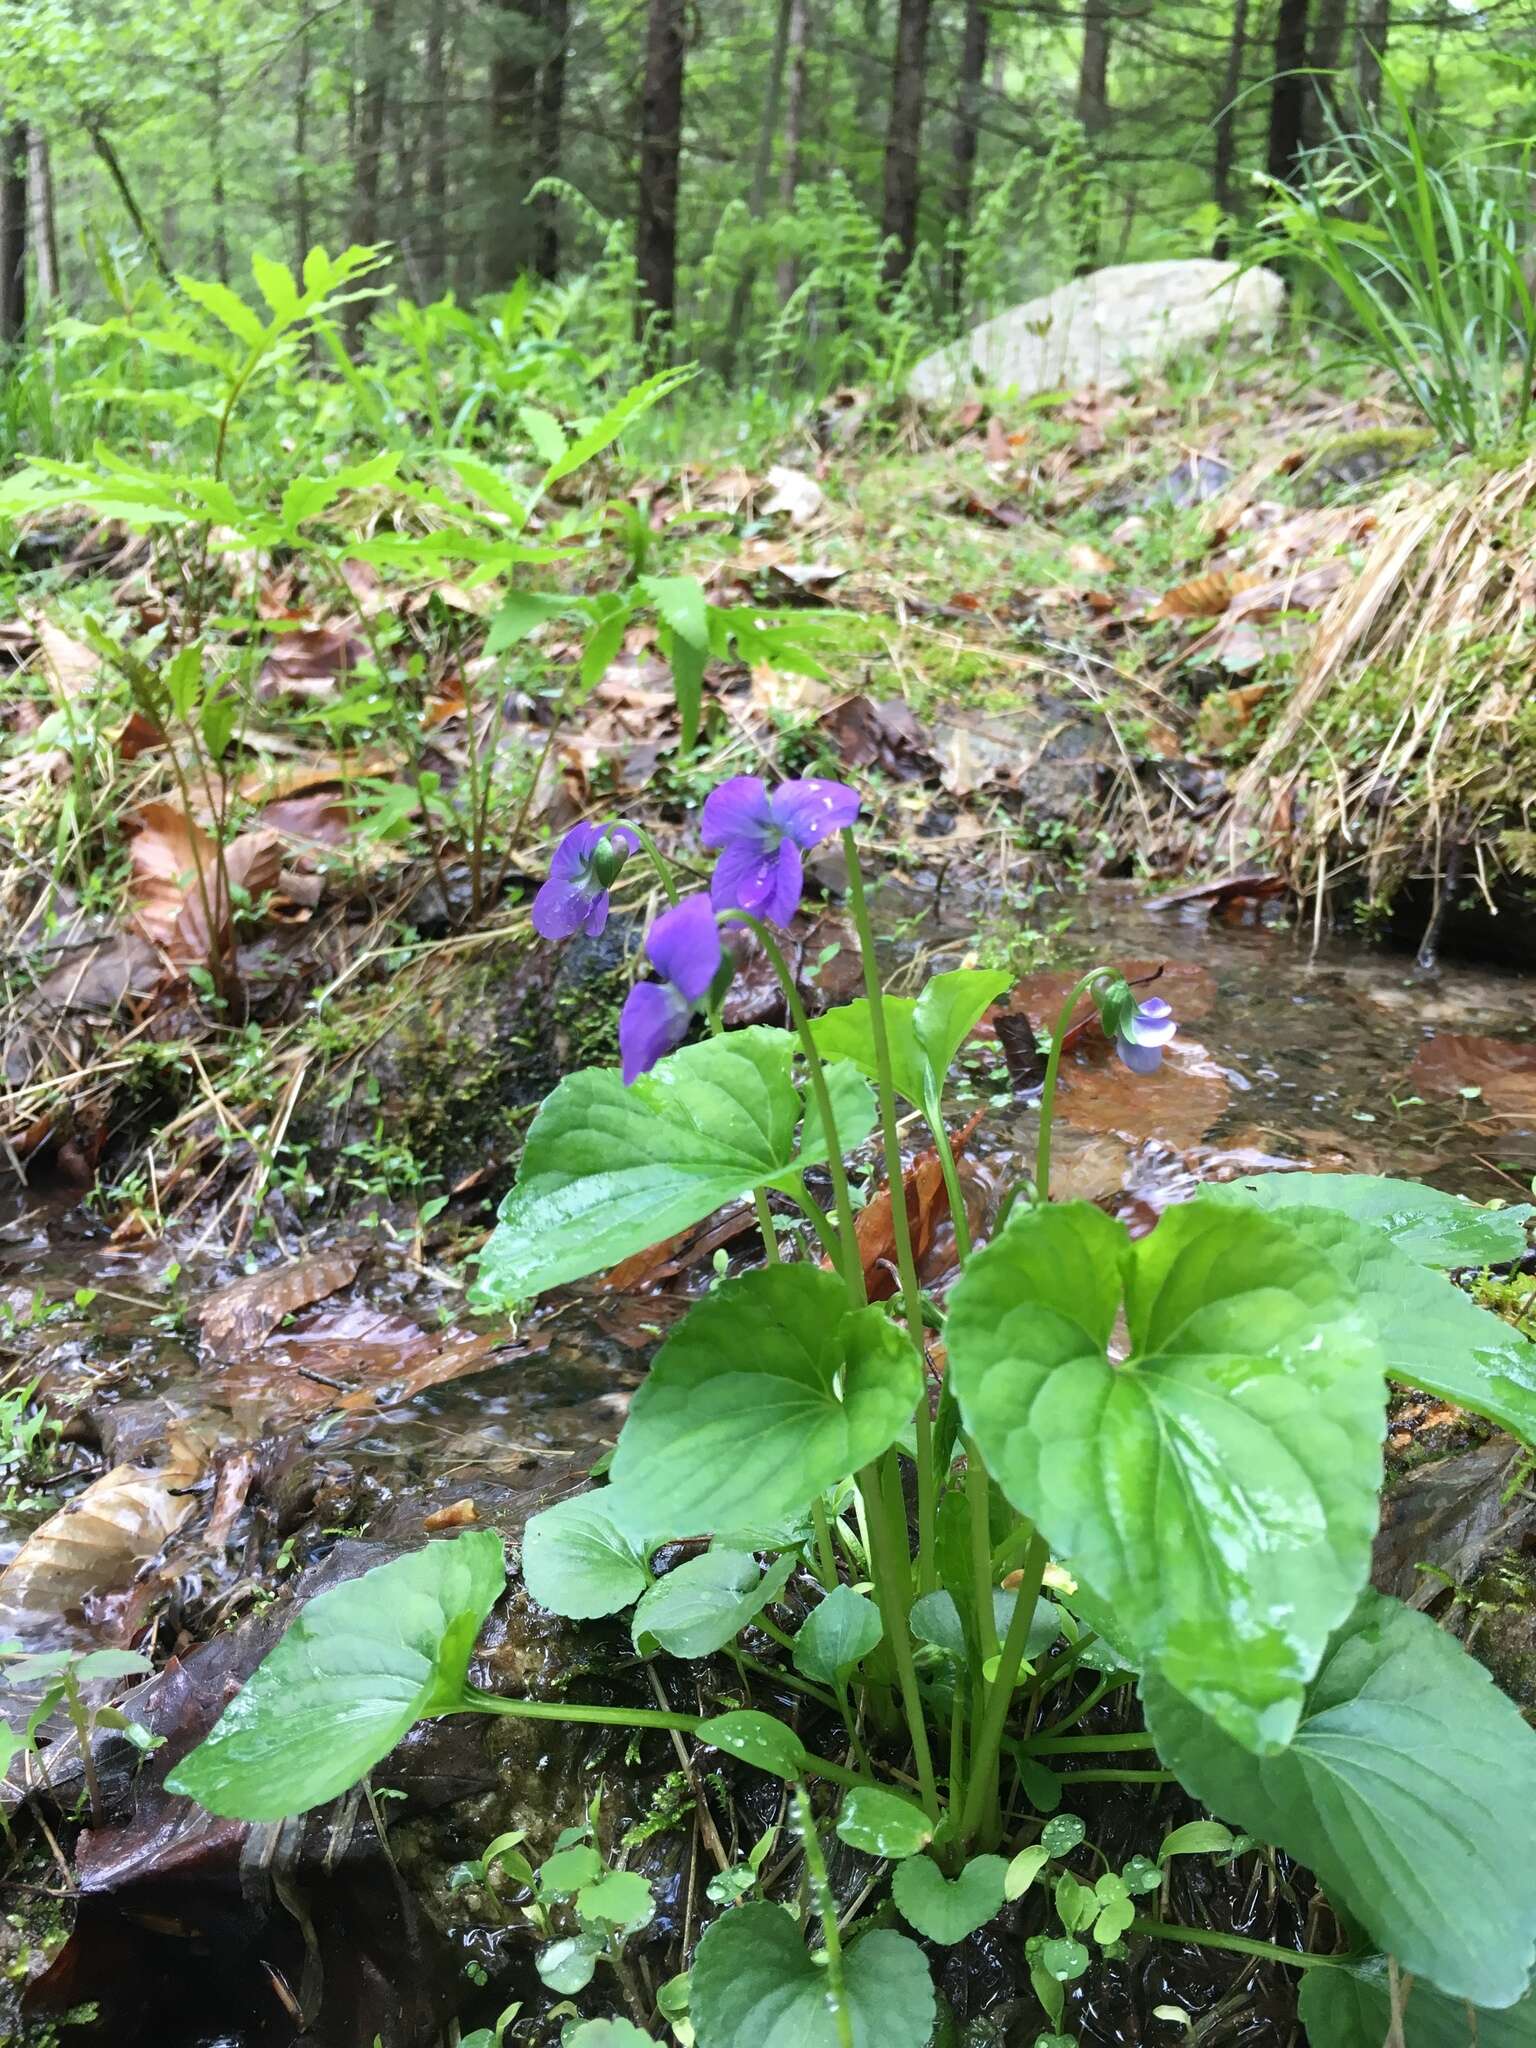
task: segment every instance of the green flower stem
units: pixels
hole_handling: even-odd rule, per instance
[[[1053,1119],[1056,1087],[1063,1046],[1079,1001],[1097,980],[1115,970],[1097,967],[1082,977],[1069,994],[1058,1017],[1049,1051],[1040,1104],[1035,1176],[1035,1203],[1048,1203]]]
[[[973,1739],[967,1791],[958,1837],[967,1846],[986,1824],[989,1835],[1001,1834],[997,1794],[997,1772],[1002,1740],[1049,1553],[1044,1539],[1037,1534],[1030,1548],[1014,1609],[1002,1647],[997,1675],[988,1687],[982,1717]]]
[[[708,1743],[708,1718],[656,1710],[509,1699],[466,1686],[462,1704],[464,1709],[516,1718],[642,1729],[676,1730]],[[828,1759],[807,1752],[806,1768],[811,1774],[845,1786],[880,1785],[880,1780],[864,1777]],[[783,1674],[775,1671],[773,1677],[782,1678]]]
[[[940,1107],[935,1102],[925,1110],[925,1117],[939,1161],[955,1235],[957,1263],[963,1267],[972,1249],[967,1212],[959,1182],[953,1149]]]
[[[807,1218],[828,1257],[834,1271],[842,1277],[844,1258],[844,1247],[833,1226],[823,1211],[815,1205],[801,1182],[797,1181],[783,1190]]]
[[[972,1592],[984,1663],[997,1656],[1000,1648],[992,1594],[989,1483],[986,1467],[972,1437],[963,1438],[967,1458],[966,1493],[969,1518],[972,1582]]]
[[[1317,1967],[1347,1967],[1353,1959],[1349,1955],[1299,1952],[1253,1938],[1215,1930],[1175,1925],[1137,1916],[1132,1920],[1130,1931],[1156,1938],[1227,1951],[1302,1969]]]
[[[1030,1688],[1037,1698],[1072,1675],[1085,1652],[1099,1639],[1094,1632],[1085,1630],[1076,1643],[1068,1645],[1041,1662],[1036,1668]]]
[[[891,1203],[892,1230],[907,1329],[920,1360],[926,1361],[922,1300],[912,1243],[897,1118],[893,1070],[875,942],[855,836],[850,827],[841,832],[847,867],[850,905],[859,941],[875,1058],[887,1187]],[[926,1363],[915,1418],[917,1464],[918,1584],[923,1593],[936,1588],[935,1539],[937,1496]]]
[[[854,1307],[865,1306],[866,1296],[848,1182],[824,1068],[795,982],[772,931],[759,918],[738,909],[721,914],[722,922],[739,921],[747,925],[757,937],[784,992],[789,1012],[806,1058],[811,1084],[826,1141],[828,1167],[832,1178],[839,1235],[844,1248],[843,1275]]]
[[[1082,1720],[1114,1687],[1113,1677],[1103,1676],[1084,1699],[1052,1725],[1041,1731],[1041,1739],[1052,1738],[1062,1734]]]
[[[1173,1772],[1158,1769],[1108,1768],[1074,1772],[1066,1782],[1076,1784],[1084,1782],[1165,1784],[1179,1782]]]
[[[661,855],[650,834],[642,827],[626,819],[624,823],[633,833],[655,872],[671,906],[675,907],[680,900],[679,894],[670,864]]]
[[[753,1191],[754,1208],[763,1242],[766,1262],[770,1266],[780,1264],[781,1260],[777,1237],[766,1195],[763,1189],[756,1187]]]
[[[737,1649],[731,1653],[735,1661],[746,1670],[814,1700],[829,1710],[841,1713],[839,1702],[831,1692],[779,1666],[772,1665]]]
[[[834,2020],[840,2048],[855,2048],[852,2015],[848,2004],[842,1966],[842,1953],[835,1898],[832,1894],[809,1795],[803,1784],[796,1784],[793,1794],[796,1828],[801,1837],[811,1904],[821,1922],[827,1982],[826,2004]]]
[[[1120,1734],[1042,1737],[1027,1742],[1024,1747],[1029,1755],[1080,1754],[1105,1754],[1154,1749],[1155,1741],[1150,1732],[1139,1731]]]
[[[838,1585],[839,1579],[837,1560],[824,1501],[819,1497],[812,1502],[812,1519],[818,1564],[818,1576],[825,1590],[830,1592]]]
[[[887,1514],[878,1465],[869,1465],[859,1471],[858,1480],[870,1544],[874,1588],[884,1627],[884,1643],[895,1663],[904,1716],[912,1746],[923,1806],[931,1821],[937,1823],[941,1814],[906,1612],[899,1596],[899,1587],[909,1568],[904,1510],[896,1526]]]

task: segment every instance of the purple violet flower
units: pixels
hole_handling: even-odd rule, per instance
[[[646,937],[646,953],[665,979],[634,984],[626,998],[618,1021],[622,1079],[627,1087],[683,1042],[694,1012],[707,995],[721,967],[723,955],[718,928],[709,899],[700,892],[683,900],[659,916]]]
[[[1155,1071],[1161,1063],[1164,1048],[1174,1038],[1177,1028],[1170,1005],[1161,998],[1154,996],[1134,1005],[1116,1031],[1116,1050],[1123,1063],[1134,1073],[1145,1075]]]
[[[704,802],[700,832],[705,845],[721,850],[709,891],[716,909],[740,908],[773,924],[786,925],[800,902],[803,885],[802,853],[835,831],[851,825],[860,813],[858,793],[840,782],[818,779],[789,781],[770,789],[760,777],[733,777],[720,784]]]
[[[534,929],[547,940],[563,940],[582,930],[594,938],[604,930],[609,910],[609,891],[628,856],[638,848],[638,837],[627,825],[606,826],[584,821],[569,828],[552,857],[549,876],[535,896],[530,912]]]

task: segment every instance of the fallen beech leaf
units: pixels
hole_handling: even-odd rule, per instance
[[[1262,572],[1219,569],[1194,578],[1169,589],[1145,615],[1149,621],[1167,618],[1215,617],[1225,612],[1236,595],[1267,581]]]
[[[479,1522],[478,1508],[473,1498],[467,1496],[457,1501],[424,1515],[421,1525],[424,1533],[435,1533],[446,1529],[473,1526]]]
[[[322,1306],[211,1374],[206,1383],[219,1402],[247,1422],[269,1427],[332,1408],[348,1411],[403,1403],[424,1389],[485,1367],[506,1339],[496,1333],[426,1329],[399,1313],[358,1302]]]
[[[178,959],[207,960],[214,950],[210,921],[224,947],[229,942],[231,907],[223,886],[226,875],[231,890],[241,889],[254,899],[267,894],[278,884],[282,853],[276,835],[270,832],[242,833],[225,846],[222,875],[214,843],[202,827],[171,803],[154,802],[143,805],[132,820],[134,832],[129,851],[133,871],[134,923],[140,933]]]
[[[337,681],[345,677],[363,658],[367,650],[348,623],[338,626],[300,626],[276,634],[258,677],[258,692],[265,697],[285,696],[303,698],[327,694]]]
[[[131,1583],[141,1563],[154,1556],[191,1513],[195,1503],[189,1491],[205,1470],[206,1456],[192,1438],[179,1433],[172,1436],[165,1464],[149,1470],[132,1464],[116,1465],[32,1533],[0,1576],[0,1633],[17,1618],[53,1618],[79,1610],[88,1598],[120,1591]]]
[[[68,700],[76,697],[92,683],[99,672],[102,658],[94,649],[74,639],[45,617],[39,616],[29,621],[36,636],[44,668],[53,681],[62,697]]]
[[[1472,1104],[1501,1116],[1536,1123],[1536,1043],[1465,1034],[1444,1033],[1431,1038],[1420,1047],[1407,1078],[1411,1087],[1427,1095],[1454,1096],[1472,1088],[1479,1091]]]
[[[922,1270],[931,1253],[939,1228],[950,1217],[950,1204],[937,1151],[931,1149],[918,1154],[904,1171],[904,1182],[908,1223],[915,1265]],[[900,1290],[891,1189],[886,1185],[858,1212],[854,1227],[870,1300],[892,1299]],[[979,1124],[984,1112],[979,1110],[951,1141],[957,1160]],[[929,1281],[938,1276],[930,1272],[923,1275]]]
[[[1231,1086],[1198,1044],[1180,1037],[1167,1049],[1162,1064],[1150,1075],[1136,1075],[1126,1068],[1099,1033],[1097,1042],[1063,1058],[1058,1083],[1058,1113],[1064,1122],[1089,1132],[1114,1133],[1136,1140],[1156,1139],[1178,1149],[1201,1140],[1227,1107]]]
[[[206,1299],[198,1313],[203,1337],[215,1357],[225,1361],[262,1343],[287,1316],[338,1291],[354,1281],[363,1256],[361,1249],[338,1248],[269,1267],[231,1282]]]

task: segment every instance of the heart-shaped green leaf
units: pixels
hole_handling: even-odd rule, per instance
[[[807,1752],[796,1732],[770,1715],[754,1710],[735,1710],[700,1722],[696,1731],[699,1740],[732,1755],[767,1774],[791,1781],[804,1775]]]
[[[1438,1272],[1407,1255],[1383,1229],[1355,1221],[1340,1209],[1320,1209],[1289,1202],[1279,1210],[1285,1223],[1330,1260],[1357,1295],[1392,1378],[1481,1414],[1528,1443],[1536,1442],[1536,1345],[1475,1302]],[[1306,1185],[1334,1177],[1276,1175]]]
[[[1515,2004],[1496,2010],[1469,2006],[1465,2001],[1449,1999],[1425,1981],[1399,1979],[1399,2013],[1394,2017],[1388,1963],[1385,1957],[1373,1957],[1349,1966],[1308,1969],[1303,1975],[1297,2009],[1311,2048],[1378,2048],[1395,2037],[1407,2048],[1536,2048],[1536,1986]]]
[[[698,1947],[691,1980],[690,2014],[699,2048],[839,2048],[842,2036],[830,2006],[827,1969],[807,1952],[793,1919],[776,1905],[758,1902],[726,1912],[707,1929]],[[893,1931],[875,1930],[854,1941],[843,1954],[844,2002],[855,2048],[927,2048],[934,2022],[935,2001],[926,1961],[917,1945]]]
[[[568,2038],[568,2048],[654,2048],[654,2039],[627,2019],[621,2017],[583,2021]]]
[[[815,1607],[795,1637],[793,1656],[796,1668],[806,1677],[824,1684],[837,1685],[881,1642],[884,1628],[877,1608],[867,1597],[840,1583]]]
[[[927,1857],[914,1857],[899,1864],[892,1877],[892,1895],[899,1912],[920,1934],[944,1946],[957,1945],[994,1917],[1003,1907],[1008,1866],[1001,1856],[985,1854],[972,1858],[954,1879],[949,1878]]]
[[[509,1305],[604,1268],[693,1224],[759,1186],[784,1185],[804,1166],[826,1157],[820,1120],[811,1112],[798,1148],[795,1137],[805,1106],[790,1074],[797,1041],[788,1031],[756,1026],[682,1048],[626,1089],[617,1071],[590,1068],[567,1076],[547,1098],[530,1128],[518,1182],[502,1204],[499,1222],[482,1255],[476,1295],[486,1302]],[[848,1151],[866,1135],[874,1121],[874,1103],[866,1083],[846,1065],[828,1072],[841,1150]]]
[[[345,1792],[386,1756],[419,1719],[460,1710],[474,1641],[506,1583],[501,1537],[485,1529],[427,1545],[314,1597],[224,1712],[209,1735],[167,1778],[168,1789],[189,1796],[214,1813],[254,1821],[274,1820],[305,1811]]]
[[[1536,1209],[1528,1204],[1487,1210],[1462,1197],[1411,1181],[1371,1175],[1277,1172],[1250,1177],[1204,1190],[1202,1199],[1232,1200],[1276,1211],[1295,1206],[1332,1209],[1383,1233],[1406,1256],[1424,1265],[1449,1269],[1498,1264],[1520,1257],[1527,1248],[1526,1226],[1536,1217]]]
[[[608,1488],[567,1497],[531,1518],[525,1528],[522,1551],[522,1575],[531,1598],[553,1613],[572,1619],[597,1619],[614,1613],[638,1600],[649,1580],[643,1551],[615,1524],[609,1510]]]
[[[1329,1645],[1292,1745],[1276,1756],[1254,1758],[1157,1677],[1143,1679],[1143,1699],[1160,1755],[1202,1803],[1308,1864],[1328,1891],[1401,1966],[1453,1997],[1498,2007],[1523,1996],[1536,1956],[1536,1879],[1523,1820],[1536,1810],[1536,1734],[1481,1667],[1428,1618],[1370,1591]]]
[[[971,1261],[954,1291],[946,1329],[950,1378],[967,1424],[1002,1489],[1108,1606],[1134,1648],[1248,1748],[1273,1751],[1288,1740],[1330,1631],[1346,1617],[1366,1577],[1377,1516],[1384,1403],[1382,1364],[1341,1277],[1278,1218],[1195,1202],[1169,1212],[1150,1236],[1133,1245],[1123,1228],[1087,1203],[1016,1212],[1002,1236]],[[1113,1364],[1106,1350],[1123,1297],[1133,1356]]]
[[[1011,986],[1011,975],[994,970],[962,969],[933,976],[917,999],[885,997],[883,1007],[895,1089],[913,1105],[926,1111],[936,1107],[950,1064],[987,1007]],[[878,1064],[868,1002],[861,999],[828,1011],[811,1025],[819,1049],[825,1059],[849,1062],[872,1081],[878,1079]]]
[[[750,1553],[712,1550],[681,1563],[654,1584],[640,1600],[633,1617],[632,1636],[636,1649],[644,1656],[657,1646],[679,1658],[705,1657],[724,1647],[782,1593],[798,1561],[793,1555],[778,1559],[765,1576]]]
[[[863,1853],[897,1861],[916,1854],[932,1839],[933,1827],[923,1810],[907,1799],[877,1787],[859,1785],[846,1792],[836,1824],[838,1839]]]
[[[910,1420],[922,1387],[921,1366],[910,1342],[877,1307],[850,1311],[845,1288],[834,1275],[802,1263],[760,1269],[729,1280],[697,1303],[660,1350],[626,1417],[612,1464],[612,1510],[632,1533],[663,1540],[802,1512],[818,1496],[887,1449]]]

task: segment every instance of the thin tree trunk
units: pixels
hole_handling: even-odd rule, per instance
[[[373,246],[382,240],[379,201],[382,152],[394,30],[394,0],[373,0],[364,44],[362,86],[356,98],[356,144],[349,238],[353,245]],[[359,344],[367,300],[355,300],[346,307],[345,328],[348,346],[355,352]]]
[[[754,223],[761,220],[766,209],[774,149],[778,134],[792,18],[798,7],[803,13],[803,0],[778,0],[767,83],[747,199],[748,212]],[[732,373],[758,269],[756,255],[749,255],[737,278],[727,316],[722,374],[728,380]]]
[[[1266,163],[1270,177],[1293,184],[1303,147],[1305,118],[1310,86],[1305,71],[1308,59],[1308,22],[1309,0],[1279,0],[1276,26]]]
[[[952,306],[958,313],[963,299],[966,258],[966,237],[970,226],[973,186],[979,147],[980,115],[991,24],[988,0],[967,0],[961,56],[959,108],[954,135],[954,170],[951,209],[955,238],[950,268],[949,289]]]
[[[29,180],[32,213],[31,228],[38,303],[45,308],[55,303],[60,295],[59,263],[54,193],[49,149],[46,135],[40,127],[32,126],[28,134]]]
[[[1355,67],[1357,92],[1363,108],[1373,115],[1379,107],[1382,87],[1382,68],[1387,49],[1390,24],[1390,0],[1361,0],[1356,33]]]
[[[0,342],[14,346],[24,341],[26,327],[26,275],[28,194],[27,177],[28,133],[23,123],[0,128]]]
[[[1351,0],[1320,0],[1312,35],[1308,63],[1311,73],[1303,127],[1304,142],[1308,148],[1319,148],[1329,140],[1337,110],[1337,80],[1351,8]]]
[[[808,64],[811,35],[809,0],[792,0],[788,28],[789,80],[784,123],[784,145],[778,188],[778,200],[781,213],[787,216],[793,213],[802,169],[802,159],[808,102]],[[789,301],[796,287],[797,268],[793,255],[787,252],[777,265],[776,288],[781,307]]]
[[[884,160],[882,233],[887,245],[884,267],[886,289],[895,291],[915,256],[921,181],[921,134],[925,97],[924,70],[932,0],[900,0]]]
[[[447,230],[448,209],[446,0],[433,0],[428,20],[424,69],[426,109],[426,132],[424,142],[424,192],[428,216],[429,245],[423,252],[423,268],[435,296],[443,294],[447,275],[445,237]]]
[[[1224,260],[1229,252],[1230,240],[1225,224],[1233,212],[1233,177],[1236,161],[1236,120],[1245,64],[1248,0],[1235,0],[1220,101],[1215,118],[1212,175],[1213,199],[1222,219],[1213,246],[1213,255]]]
[[[295,275],[302,275],[303,264],[313,243],[309,177],[307,164],[310,103],[310,49],[308,28],[300,31],[297,44],[297,71],[295,83],[294,124],[294,173],[292,191],[292,205],[296,255]]]
[[[486,240],[486,284],[497,289],[511,285],[529,262],[531,253],[527,199],[538,96],[539,68],[544,32],[540,0],[500,0],[497,22],[498,42],[490,72],[490,96],[493,226]]]
[[[562,174],[565,85],[570,23],[570,0],[545,0],[545,54],[539,80],[535,170],[538,180],[558,178]],[[544,193],[536,201],[535,269],[540,277],[553,281],[559,272],[558,202],[552,193]]]
[[[676,244],[686,43],[686,0],[649,0],[646,57],[642,91],[636,250],[641,295],[636,317],[642,333],[653,319],[661,329],[671,329],[676,316]]]
[[[106,169],[132,224],[161,279],[174,287],[175,279],[161,242],[142,211],[128,182],[122,164],[108,135],[98,127],[87,122],[86,131],[93,149]]]
[[[214,267],[217,280],[228,286],[230,267],[227,224],[224,150],[224,102],[221,58],[215,51],[209,59],[209,98],[210,106],[209,139],[210,193],[214,227]]]
[[[1110,46],[1110,0],[1087,0],[1083,14],[1083,31],[1077,89],[1076,117],[1086,136],[1095,137],[1103,133],[1109,122],[1108,73]]]

